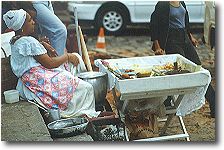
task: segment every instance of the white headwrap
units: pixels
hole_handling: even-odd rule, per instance
[[[14,29],[12,30],[16,31],[22,28],[23,25],[25,21],[26,17],[26,11],[22,10],[24,9],[20,9],[18,10],[11,10],[7,12],[7,13],[3,15],[3,19],[5,22],[5,23],[9,29]]]

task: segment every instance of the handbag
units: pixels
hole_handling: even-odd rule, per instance
[[[1,46],[1,50],[3,51],[5,58],[1,58],[1,96],[2,102],[5,102],[4,95],[4,91],[12,89],[15,89],[17,84],[18,79],[12,71],[10,63],[10,55],[8,58],[5,51]]]

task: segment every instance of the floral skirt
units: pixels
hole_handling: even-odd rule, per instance
[[[58,104],[59,108],[59,109],[64,110],[66,109],[69,102],[73,98],[73,94],[75,90],[79,83],[79,79],[74,77],[70,72],[64,70],[59,68],[53,69],[48,69],[42,66],[38,66],[32,68],[28,71],[23,74],[22,78],[21,78],[25,86],[38,97],[41,101],[47,108],[51,109],[53,104]]]

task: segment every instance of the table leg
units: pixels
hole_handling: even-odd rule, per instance
[[[125,137],[126,141],[130,141],[128,135],[127,131],[128,131],[127,127],[125,125],[125,132],[124,130],[125,134]]]
[[[164,135],[168,127],[171,122],[171,121],[175,114],[169,114],[166,122],[165,123],[165,124],[162,129],[160,135],[160,136]]]
[[[115,88],[113,88],[112,91],[116,106],[117,112],[119,114],[117,114],[121,121],[122,122],[125,124],[125,115],[121,113],[118,107],[119,107],[118,104],[119,106],[118,101],[119,99],[116,93]],[[125,126],[124,128],[125,132],[124,130],[125,136],[124,134],[126,141],[129,141],[129,139],[127,131],[127,127]]]
[[[169,111],[172,113],[168,114],[168,116],[167,121],[166,121],[164,126],[163,127],[161,132],[160,135],[164,135],[173,117],[175,116],[176,110],[179,106],[184,96],[183,94],[181,95],[179,95],[177,99],[174,103],[174,108]],[[187,135],[186,140],[189,141],[190,141],[187,131],[185,127],[185,125],[183,121],[183,118],[180,116],[178,116],[179,121],[181,126],[181,128],[184,134]],[[175,114],[174,111],[171,111],[174,110],[175,110]]]
[[[180,116],[178,116],[179,121],[181,125],[182,130],[184,134],[188,135],[185,125],[183,121],[183,118]],[[189,136],[185,138],[187,140],[185,141],[190,141],[190,140]]]
[[[116,94],[115,88],[113,88],[112,91],[115,103],[117,111],[118,115],[117,113],[118,117],[120,117],[119,107],[118,109],[119,106],[118,101],[118,96]]]
[[[128,100],[125,100],[122,106],[121,111],[121,112],[125,113],[127,105],[128,105]]]
[[[184,94],[180,95],[179,95],[177,99],[174,103],[174,107],[177,109],[179,106],[184,96]]]

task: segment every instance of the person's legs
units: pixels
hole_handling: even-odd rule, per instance
[[[41,30],[45,36],[46,35],[49,39],[50,41],[52,46],[56,49],[59,56],[63,55],[64,54],[65,46],[66,48],[67,31],[65,26],[57,16],[52,12],[51,8],[47,8],[49,7],[42,3],[34,3],[33,5],[37,12],[37,18],[36,16],[37,22],[41,28]]]
[[[186,49],[184,51],[186,55],[185,54],[186,58],[187,58],[195,63],[199,65],[201,65],[201,62],[197,53],[194,47],[190,41],[187,41],[187,43],[185,47]],[[214,119],[215,115],[215,92],[212,86],[211,85],[210,83],[205,96],[207,101],[208,101],[209,104],[211,117],[213,117]]]
[[[74,92],[72,100],[68,103],[68,108],[61,112],[61,116],[65,118],[76,116],[86,115],[90,118],[95,117],[99,117],[97,116],[101,113],[96,111],[95,110],[95,102],[94,91],[93,86],[89,83],[85,81],[81,80],[80,80],[78,85],[76,88],[75,92]]]
[[[175,29],[169,29],[169,33],[167,34],[169,34],[167,40],[165,48],[165,53],[168,54],[179,54],[183,56],[185,56],[184,49],[183,50],[184,41],[185,37],[184,39],[184,34],[183,30]]]
[[[167,43],[167,45],[165,51],[166,54],[179,54],[183,56],[185,56],[184,50],[182,48],[181,44],[173,43]]]
[[[193,45],[188,38],[183,48],[184,49],[185,57],[198,65],[201,65],[201,62],[199,57]]]
[[[215,92],[211,84],[209,84],[207,91],[205,96],[207,101],[208,101],[210,109],[210,114],[212,118],[215,118],[215,113],[216,115],[215,110],[215,99],[216,101],[215,96]]]

